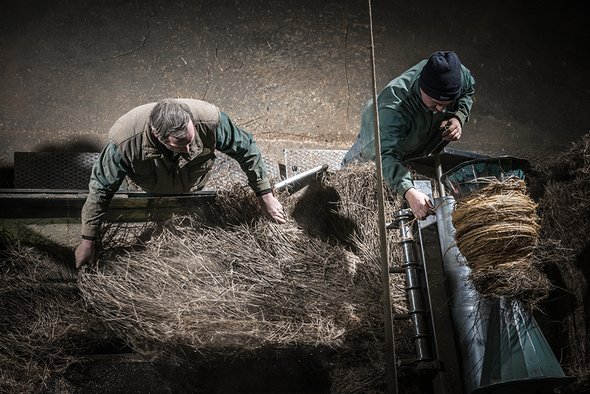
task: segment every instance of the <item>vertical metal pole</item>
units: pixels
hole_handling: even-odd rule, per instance
[[[387,247],[386,226],[384,210],[384,202],[380,140],[377,96],[376,87],[375,55],[374,51],[373,32],[371,0],[369,0],[369,17],[370,25],[372,78],[373,106],[375,141],[375,156],[378,200],[381,267],[381,276],[383,291],[384,325],[385,343],[385,351],[387,374],[387,394],[397,394],[397,377],[395,357],[395,344],[392,322],[389,281],[389,267]]]

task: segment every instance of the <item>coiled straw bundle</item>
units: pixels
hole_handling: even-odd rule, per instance
[[[453,215],[452,222],[456,230],[455,238],[456,244],[471,270],[468,278],[482,298],[490,299],[503,297],[521,302],[533,307],[548,294],[551,284],[545,275],[533,261],[533,254],[538,244],[540,224],[536,211],[537,205],[526,195],[526,182],[516,177],[511,177],[502,182],[493,178],[488,186],[472,192],[457,201]]]

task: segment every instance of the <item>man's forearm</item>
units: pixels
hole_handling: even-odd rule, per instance
[[[91,191],[88,196],[81,213],[82,225],[82,229],[81,233],[83,238],[88,239],[96,239],[100,233],[100,227],[112,199],[112,196],[100,196],[96,193]]]
[[[217,134],[217,144],[216,148],[220,151],[227,154],[236,160],[246,175],[250,186],[257,193],[270,188],[270,183],[265,165],[262,159],[261,153],[256,144],[251,134],[241,129],[231,122],[227,115],[221,112],[221,119]]]
[[[110,143],[103,150],[98,160],[94,163],[89,184],[89,193],[81,213],[82,223],[82,236],[88,238],[96,238],[99,234],[101,224],[113,197],[115,193],[119,188],[128,172],[122,165],[120,155],[114,144]]]

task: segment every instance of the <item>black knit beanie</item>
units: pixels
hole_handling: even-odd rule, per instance
[[[462,73],[460,60],[455,53],[448,51],[446,52],[438,51],[431,56],[421,72],[419,80],[419,85],[423,92],[430,97],[436,100],[445,101],[453,100],[460,95],[462,86]]]

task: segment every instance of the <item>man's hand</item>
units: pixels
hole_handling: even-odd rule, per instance
[[[86,264],[90,264],[94,263],[95,253],[95,241],[91,240],[83,239],[81,243],[78,247],[75,252],[76,268],[80,268]]]
[[[276,199],[272,193],[268,193],[258,197],[258,201],[262,211],[264,215],[273,220],[279,223],[284,224],[286,223],[284,216],[283,208],[280,202]]]
[[[446,141],[454,141],[459,140],[462,134],[462,128],[461,123],[458,119],[453,117],[445,121],[441,122],[440,129],[443,130],[442,139]],[[446,125],[449,127],[445,130]]]
[[[409,203],[411,209],[415,217],[420,220],[424,220],[430,215],[435,215],[435,212],[433,211],[434,207],[428,196],[420,192],[414,188],[409,188],[406,192],[404,196]]]

